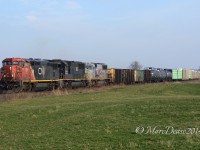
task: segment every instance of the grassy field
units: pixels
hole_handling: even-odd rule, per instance
[[[66,95],[48,96],[37,98],[33,98],[21,100],[14,100],[0,103],[0,149],[68,149],[88,149],[109,150],[114,149],[118,150],[135,149],[199,149],[200,145],[200,84],[148,84],[146,85],[141,85],[121,87],[114,87],[108,90],[99,90],[91,92],[74,93]],[[166,131],[166,126],[171,126],[170,130]],[[195,133],[191,132],[190,128],[194,128]],[[188,134],[181,131],[187,131]]]

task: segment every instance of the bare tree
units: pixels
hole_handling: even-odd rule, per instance
[[[138,62],[140,61],[134,61],[130,64],[130,68],[133,69],[139,70],[143,68],[143,66]]]

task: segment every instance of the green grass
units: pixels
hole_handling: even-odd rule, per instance
[[[166,126],[172,126],[176,129],[184,130],[188,128],[200,128],[200,84],[149,84],[141,85],[112,88],[108,90],[79,93],[75,93],[66,95],[41,97],[32,99],[18,100],[0,103],[0,149],[76,149],[92,149],[106,150],[115,149],[177,149],[199,149],[200,145],[200,134],[167,134],[139,134],[135,131],[137,127],[157,127],[157,129],[165,129]]]

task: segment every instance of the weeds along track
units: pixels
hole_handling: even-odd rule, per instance
[[[48,96],[53,95],[51,96],[62,95],[66,95],[76,93],[92,92],[106,90],[111,89],[113,87],[121,87],[122,85],[121,86],[117,85],[118,86],[103,86],[99,87],[85,88],[68,89],[57,90],[49,91],[45,91],[29,92],[23,92],[19,93],[9,92],[2,92],[0,95],[0,102],[4,102],[12,100],[27,99],[29,99],[39,97]]]
[[[126,86],[138,86],[146,84],[184,84],[195,83],[199,84],[200,82],[200,80],[192,80],[188,81],[183,81],[169,82],[151,83],[143,83],[131,85],[126,85],[122,84],[118,85],[100,86],[87,88],[83,88],[67,89],[57,90],[49,91],[45,91],[29,92],[25,92],[17,93],[4,91],[0,90],[0,102],[3,102],[11,100],[28,99],[39,97],[47,96],[52,95],[52,96],[57,95],[66,95],[76,93],[92,92],[106,90],[113,88],[121,87]]]

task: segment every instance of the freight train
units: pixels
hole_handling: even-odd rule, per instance
[[[70,61],[58,59],[49,60],[47,59],[36,59],[28,58],[30,59],[18,58],[7,58],[2,61],[2,66],[0,74],[0,84],[3,89],[8,90],[12,90],[16,92],[25,91],[31,91],[39,88],[41,89],[50,90],[58,88],[79,87],[83,87],[99,85],[118,84],[132,84],[137,83],[160,82],[182,80],[200,79],[200,71],[191,70],[175,69],[166,69],[149,67],[142,70],[127,69],[107,68],[107,65],[103,63],[87,63],[76,61]]]

